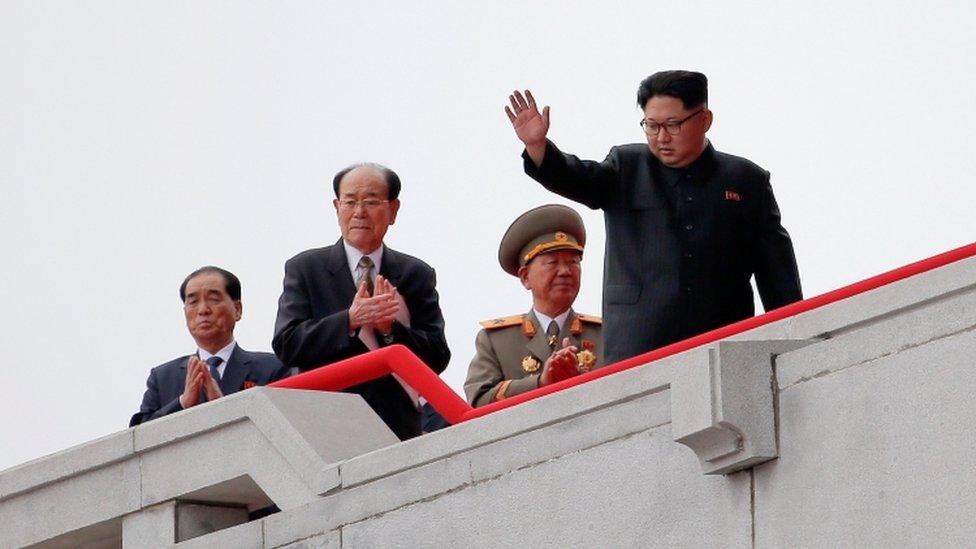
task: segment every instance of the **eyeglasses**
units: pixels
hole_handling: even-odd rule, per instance
[[[374,210],[389,202],[389,200],[384,200],[372,198],[368,198],[360,200],[348,199],[342,199],[338,201],[340,209],[352,211],[356,209],[360,206],[367,210]]]
[[[679,134],[682,125],[687,121],[698,114],[702,113],[705,109],[703,108],[680,120],[672,121],[668,121],[662,124],[648,119],[641,120],[640,125],[648,136],[657,136],[662,126],[668,134],[675,136]]]

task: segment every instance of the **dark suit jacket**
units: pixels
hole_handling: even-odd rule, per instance
[[[147,387],[139,412],[133,415],[129,423],[129,427],[182,410],[179,398],[185,386],[187,364],[191,354],[173,360],[152,369],[147,381]],[[268,353],[246,351],[236,345],[218,383],[225,396],[242,390],[246,381],[257,385],[265,385],[285,377],[287,370],[274,354]],[[205,397],[201,396],[201,401],[206,401]]]
[[[276,353],[287,366],[306,371],[369,351],[355,334],[350,335],[348,311],[356,291],[341,239],[332,246],[304,251],[286,262],[284,280],[272,345]],[[393,343],[407,346],[436,373],[443,372],[451,358],[444,333],[444,321],[438,302],[434,270],[421,260],[385,247],[379,272],[395,286],[406,303],[410,316],[410,328],[394,321],[393,330]],[[401,440],[420,435],[420,414],[400,384],[390,375],[346,390],[361,395]]]
[[[662,166],[644,143],[613,147],[603,162],[587,161],[561,152],[550,141],[540,168],[525,155],[524,171],[552,191],[596,209],[604,209],[606,232],[603,305],[605,360],[609,364],[754,315],[754,306],[750,278],[754,275],[766,311],[803,299],[791,239],[781,224],[779,210],[769,182],[769,173],[745,159],[715,151],[710,144],[693,165],[679,171]]]
[[[421,408],[422,419],[421,420],[423,433],[430,433],[451,426],[451,424],[438,412],[431,406],[429,402],[425,402]]]

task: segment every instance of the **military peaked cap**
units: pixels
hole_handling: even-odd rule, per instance
[[[581,216],[571,208],[561,205],[551,204],[535,208],[524,213],[513,222],[502,238],[498,254],[500,264],[504,271],[516,276],[520,267],[525,265],[536,256],[550,252],[562,250],[575,250],[582,254],[586,240],[585,230]]]

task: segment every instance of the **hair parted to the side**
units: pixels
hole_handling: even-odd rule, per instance
[[[225,283],[225,290],[231,299],[237,301],[241,300],[241,283],[237,276],[230,272],[222,268],[210,265],[198,268],[185,278],[180,286],[179,291],[181,301],[185,302],[185,294],[187,285],[189,281],[199,275],[207,273],[217,273],[223,276]]]
[[[339,188],[342,178],[351,171],[357,168],[364,167],[368,167],[376,170],[382,174],[388,187],[388,200],[392,200],[397,199],[401,188],[401,182],[399,176],[391,169],[381,164],[370,162],[363,162],[353,164],[339,171],[333,178],[333,187],[336,198],[339,198]]]
[[[704,105],[707,106],[707,77],[703,74],[698,72],[679,70],[670,70],[655,73],[647,77],[640,83],[637,94],[637,104],[643,110],[650,99],[656,96],[664,96],[673,97],[681,100],[685,108],[689,109]]]

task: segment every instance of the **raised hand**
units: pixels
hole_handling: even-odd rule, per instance
[[[544,386],[573,377],[579,374],[578,363],[576,355],[577,349],[571,342],[569,338],[564,338],[561,349],[553,353],[545,362],[539,382],[539,386]]]
[[[544,107],[540,114],[533,96],[529,90],[525,90],[525,96],[517,90],[509,96],[510,106],[505,106],[505,111],[515,130],[518,137],[524,144],[529,155],[537,166],[541,165],[544,156],[546,144],[546,136],[550,125],[549,106]]]

